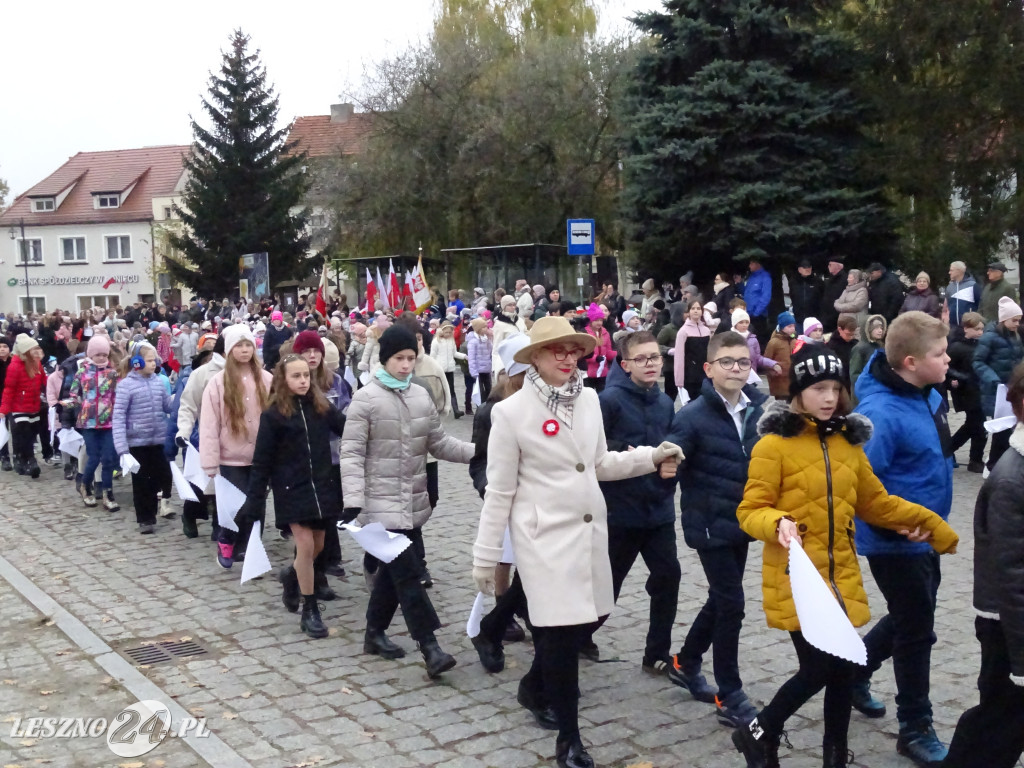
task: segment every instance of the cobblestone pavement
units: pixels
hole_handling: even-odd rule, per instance
[[[121,512],[85,508],[57,469],[46,468],[37,482],[5,472],[0,479],[0,554],[115,650],[144,641],[190,636],[210,649],[211,657],[140,670],[170,700],[208,721],[212,732],[256,768],[327,766],[514,768],[553,764],[554,735],[539,729],[515,701],[516,686],[532,657],[530,644],[506,645],[507,670],[497,675],[485,674],[464,631],[473,595],[470,554],[480,504],[463,465],[440,464],[441,502],[424,533],[434,586],[431,596],[445,625],[438,638],[459,664],[439,682],[430,682],[399,615],[392,636],[411,653],[402,661],[387,661],[361,653],[366,595],[355,543],[342,539],[350,580],[336,585],[340,599],[325,604],[330,637],[316,642],[299,631],[298,616],[284,611],[273,576],[240,586],[240,565],[226,573],[217,567],[205,524],[198,540],[184,539],[178,521],[161,521],[154,537],[137,534],[127,481],[116,486]],[[646,571],[640,562],[628,578],[616,611],[597,637],[603,663],[581,662],[581,717],[584,740],[600,766],[743,766],[726,729],[716,724],[712,710],[663,679],[641,673],[640,663],[647,620]],[[0,648],[5,668],[0,689],[0,755],[4,764],[173,766],[204,763],[181,742],[166,742],[136,763],[104,753],[105,745],[8,738],[10,718],[44,712],[108,716],[135,699],[0,579]],[[961,711],[976,702],[977,653],[971,608],[972,512],[981,477],[956,469],[953,523],[963,537],[958,555],[944,558],[932,679],[937,731],[947,741]],[[756,702],[765,702],[795,669],[795,657],[786,634],[766,629],[760,604],[759,549],[755,543],[747,572],[747,619],[741,641],[741,667],[747,691]],[[895,754],[894,686],[890,664],[876,678],[875,692],[886,699],[890,712],[882,721],[868,721],[854,713],[850,742],[858,766],[906,768],[912,764]],[[796,768],[820,766],[821,696],[792,718],[784,764]],[[683,579],[675,640],[680,643],[707,589],[698,560],[679,536]],[[275,567],[290,559],[291,545],[274,537],[265,542]],[[872,608],[877,616],[885,607],[863,562]],[[455,436],[470,438],[471,418],[446,423]]]

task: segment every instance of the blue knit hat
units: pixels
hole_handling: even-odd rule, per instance
[[[782,311],[777,318],[777,330],[781,331],[782,329],[791,324],[795,325],[796,322],[795,317],[790,311]]]

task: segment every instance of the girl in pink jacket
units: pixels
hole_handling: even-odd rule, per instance
[[[603,390],[607,375],[616,357],[616,353],[608,330],[604,328],[606,317],[604,307],[593,303],[588,307],[587,314],[590,321],[586,329],[587,334],[596,338],[597,343],[593,353],[587,362],[587,376],[584,382],[586,386],[593,388],[599,392]]]
[[[204,391],[199,423],[200,439],[200,459],[203,470],[211,477],[219,474],[242,492],[246,492],[261,415],[267,404],[272,377],[271,373],[263,370],[256,356],[255,340],[250,329],[244,323],[227,326],[223,333],[225,369],[213,376]],[[218,562],[222,568],[230,569],[235,558],[235,542],[240,541],[242,550],[246,546],[253,521],[238,518],[238,533],[222,526],[218,535]],[[244,551],[239,551],[238,560],[244,559]]]

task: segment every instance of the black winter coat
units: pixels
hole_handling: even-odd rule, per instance
[[[982,408],[980,388],[978,379],[973,369],[973,360],[979,339],[970,339],[966,338],[962,327],[955,326],[950,334],[947,352],[950,358],[946,379],[947,388],[952,397],[953,405],[956,411],[978,410]],[[957,383],[956,387],[950,386],[954,379]]]
[[[847,270],[842,270],[834,276],[829,275],[824,278],[822,297],[817,317],[822,323],[826,334],[836,330],[839,313],[834,306],[836,300],[842,295],[847,285]]]
[[[472,439],[474,446],[474,454],[469,464],[469,471],[474,488],[483,499],[487,485],[487,447],[491,425],[491,411],[496,400],[492,398],[478,408],[474,417],[472,433]]]
[[[905,290],[901,281],[891,272],[885,271],[879,279],[869,283],[868,288],[871,314],[880,314],[884,316],[887,322],[891,324],[898,315],[905,299]]]
[[[617,361],[611,365],[604,390],[600,393],[599,397],[608,451],[626,451],[631,446],[657,446],[666,439],[671,425],[674,407],[671,399],[655,384],[649,390],[635,385]],[[675,521],[674,503],[675,479],[662,479],[656,472],[624,480],[599,483],[606,502],[609,527],[651,528]]]
[[[743,497],[747,478],[750,453],[758,439],[757,428],[767,397],[749,384],[743,390],[751,401],[743,416],[744,427],[741,441],[732,417],[727,412],[723,401],[710,380],[704,382],[699,397],[676,413],[668,439],[681,447],[685,457],[679,471],[682,523],[686,544],[694,549],[702,550],[734,546],[752,541],[740,528],[735,512]]]
[[[793,313],[798,327],[802,327],[804,319],[808,317],[818,317],[824,291],[824,285],[819,275],[815,274],[805,277],[798,273],[789,277],[789,288]]]
[[[265,370],[272,371],[279,359],[280,353],[280,348],[284,342],[291,338],[293,334],[293,329],[286,325],[282,325],[278,330],[272,323],[267,325],[267,329],[264,337],[263,348],[263,358]]]
[[[292,416],[287,419],[273,406],[262,413],[257,436],[249,482],[245,514],[252,518],[262,513],[265,508],[268,483],[274,494],[276,523],[279,528],[287,524],[316,520],[334,520],[340,515],[341,506],[339,467],[332,464],[330,444],[331,433],[341,437],[346,417],[332,405],[325,416],[316,414],[311,397],[298,398]]]
[[[976,503],[974,525],[974,607],[981,617],[1000,620],[1010,660],[1011,675],[1024,682],[1024,454],[1024,428],[1018,423],[1010,439],[1010,447],[999,460],[981,489]]]

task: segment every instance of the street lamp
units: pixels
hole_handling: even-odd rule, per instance
[[[29,282],[29,276],[28,261],[26,249],[26,244],[24,222],[23,218],[19,221],[21,240],[21,252],[25,274],[26,301],[25,312],[27,316],[31,311],[31,300]],[[17,239],[17,233],[13,225],[9,230],[9,235],[12,241]]]

